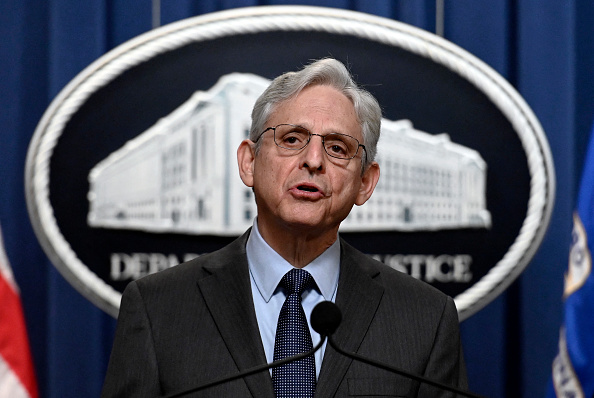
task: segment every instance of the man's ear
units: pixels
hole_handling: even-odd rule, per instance
[[[380,172],[380,168],[378,162],[373,162],[365,171],[363,174],[360,188],[356,199],[355,204],[359,206],[364,204],[371,196],[379,180]]]
[[[245,185],[249,187],[253,187],[254,183],[254,173],[255,151],[255,144],[251,140],[247,140],[242,141],[237,151],[237,157],[240,177]]]

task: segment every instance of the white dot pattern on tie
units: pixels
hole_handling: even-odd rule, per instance
[[[301,296],[306,289],[316,286],[313,278],[307,271],[300,269],[291,269],[282,279],[279,285],[285,289],[287,296],[280,312],[275,339],[274,356],[275,361],[299,354],[312,349],[313,345],[306,318],[301,303]],[[316,384],[315,361],[313,354],[303,359],[273,369],[272,376],[275,393],[277,398],[306,397],[313,397]]]

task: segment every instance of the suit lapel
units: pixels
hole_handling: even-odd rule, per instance
[[[342,322],[333,337],[336,344],[343,349],[352,352],[357,351],[372,321],[380,302],[384,288],[373,280],[379,272],[363,266],[370,260],[364,255],[353,248],[345,242],[341,240],[341,270],[336,302],[342,313]],[[350,365],[352,360],[336,352],[328,345],[325,352],[316,392],[316,398],[333,397],[342,381]]]
[[[253,304],[248,266],[245,251],[245,244],[249,231],[245,235],[220,252],[220,254],[204,267],[211,275],[198,281],[198,286],[223,339],[227,346],[239,370],[245,370],[266,363],[266,359],[259,332]],[[268,372],[261,372],[244,379],[254,397],[274,397],[271,379]]]

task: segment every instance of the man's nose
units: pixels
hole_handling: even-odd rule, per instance
[[[316,134],[312,134],[309,144],[304,148],[303,157],[304,155],[302,166],[311,170],[322,170],[325,164],[326,156],[324,148],[323,137]]]

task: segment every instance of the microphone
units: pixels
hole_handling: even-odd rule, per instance
[[[480,395],[432,380],[423,376],[417,375],[373,359],[364,357],[356,353],[343,350],[337,346],[331,336],[336,330],[341,322],[342,318],[341,312],[337,305],[329,301],[325,301],[316,305],[313,310],[310,318],[312,328],[322,336],[322,340],[327,337],[331,347],[339,353],[350,358],[388,371],[421,382],[437,387],[450,392],[473,398],[483,398]]]
[[[265,371],[271,368],[281,366],[292,362],[297,361],[312,355],[321,348],[325,340],[326,336],[322,335],[319,343],[311,350],[279,360],[250,368],[236,374],[223,377],[199,386],[168,395],[163,398],[175,398],[180,397],[218,385],[241,378],[249,376],[259,372]]]
[[[337,305],[330,301],[324,301],[317,304],[312,311],[310,318],[311,327],[324,338],[332,335],[336,331],[342,320],[342,315]]]

